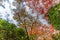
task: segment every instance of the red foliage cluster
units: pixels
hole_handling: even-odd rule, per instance
[[[42,14],[46,14],[46,13],[51,5],[52,5],[52,0],[26,0],[28,6],[34,10],[35,10],[40,13]]]
[[[41,14],[46,14],[48,10],[53,4],[53,0],[26,0],[27,7],[28,6],[33,10],[31,11],[35,11]],[[44,32],[45,30],[45,32],[49,32],[50,34],[53,33],[54,30],[51,24],[48,28],[45,24],[44,27],[43,25],[41,30],[40,31],[39,27],[37,27],[29,31],[28,34],[34,34],[38,33],[39,34],[43,34]],[[48,17],[44,17],[44,20],[45,18],[48,22]],[[55,0],[55,1],[56,1],[57,0]],[[43,30],[43,31],[42,31],[42,30]]]

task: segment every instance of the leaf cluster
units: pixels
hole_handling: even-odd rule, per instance
[[[17,28],[14,24],[10,23],[7,22],[7,21],[0,19],[0,40],[27,40],[26,35],[26,33],[24,29],[22,28]]]
[[[56,29],[60,30],[60,2],[59,4],[55,6],[50,8],[47,14],[47,16],[49,19],[49,23],[53,25],[55,29]]]

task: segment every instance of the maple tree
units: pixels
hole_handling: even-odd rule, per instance
[[[52,4],[52,0],[26,0],[27,3],[28,1],[27,5],[34,10],[35,10],[40,13],[45,14],[46,14],[48,10],[51,6]],[[33,3],[33,4],[32,5],[32,3]]]
[[[29,26],[30,28],[33,22],[33,17],[29,15],[29,14],[25,12],[25,9],[21,9],[21,11],[17,13],[15,13],[13,18],[18,22],[18,26],[22,27],[23,29],[24,27],[27,33],[27,37],[28,35],[28,30],[30,29],[27,29]],[[29,40],[28,37],[27,39]]]
[[[37,22],[38,19],[37,19],[34,21],[34,17],[33,17],[26,12],[26,13],[24,8],[19,10],[20,11],[14,14],[14,17],[13,17],[14,19],[17,20],[18,23],[18,22],[20,27],[24,27],[26,29],[26,32],[27,32],[27,36],[31,34],[37,34],[37,35],[43,36],[44,35],[44,37],[42,37],[44,39],[45,38],[45,40],[52,40],[51,36],[52,36],[52,33],[53,33],[54,29],[52,25],[49,25],[49,27],[45,25],[43,25],[42,24],[40,25],[39,22]],[[49,21],[49,18],[48,17],[46,17],[46,15],[50,7],[54,5],[54,3],[53,3],[54,1],[51,0],[27,0],[25,1],[26,2],[26,5],[32,9],[32,13],[34,13],[35,10],[37,12],[37,15],[39,15],[38,13],[43,14],[44,15],[45,20]],[[20,0],[18,0],[17,2],[20,3]],[[42,29],[39,29],[39,28],[42,28]],[[30,27],[28,28],[28,27]],[[27,30],[28,29],[28,30]],[[47,34],[48,34],[48,35]],[[47,35],[47,36],[46,35]],[[39,36],[38,36],[39,37]],[[46,37],[45,37],[46,36]],[[46,37],[47,37],[47,38]],[[50,37],[50,38],[49,38]],[[38,39],[39,39],[39,38]],[[37,40],[37,39],[36,40]]]

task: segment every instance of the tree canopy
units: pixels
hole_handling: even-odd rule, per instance
[[[7,21],[0,19],[0,40],[26,40],[26,33],[24,29],[22,28],[17,28],[14,24],[10,23],[7,22]]]
[[[55,29],[56,29],[60,30],[60,2],[59,4],[55,6],[50,8],[47,14],[46,14],[49,19],[49,23],[53,25]]]

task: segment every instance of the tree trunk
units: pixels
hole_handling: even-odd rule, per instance
[[[25,28],[27,36],[27,40],[29,40],[28,32],[27,31],[27,27],[25,25]]]

